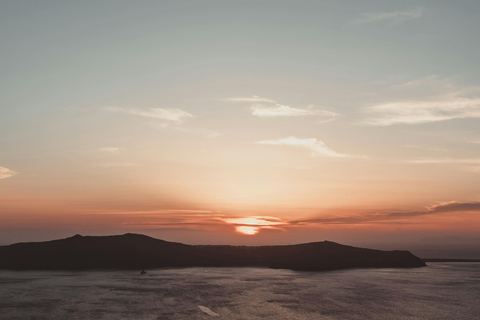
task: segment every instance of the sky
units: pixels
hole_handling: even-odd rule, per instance
[[[480,44],[478,40],[480,5],[479,1],[338,1],[259,1],[145,1],[12,1],[0,2],[0,244],[48,240],[76,235],[101,235],[133,232],[190,244],[285,244],[329,240],[351,245],[388,249],[408,249],[425,256],[480,257]]]

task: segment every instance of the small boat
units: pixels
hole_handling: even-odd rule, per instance
[[[142,275],[148,273],[144,270],[143,270],[139,273]]]

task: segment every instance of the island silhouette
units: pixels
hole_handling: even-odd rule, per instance
[[[139,234],[128,233],[123,235],[105,236],[85,236],[77,235],[64,239],[42,242],[19,243],[0,247],[0,269],[18,270],[103,269],[136,269],[190,267],[264,267],[305,271],[323,271],[356,268],[410,268],[426,266],[425,262],[408,251],[385,251],[348,246],[329,241],[307,243],[292,245],[262,246],[200,245],[189,245],[161,240]]]

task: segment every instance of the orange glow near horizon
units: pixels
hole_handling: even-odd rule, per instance
[[[246,226],[236,226],[235,231],[242,234],[247,235],[255,235],[260,231],[260,227]]]
[[[280,219],[280,218],[268,216],[251,216],[253,217],[233,218],[225,218],[219,219],[227,223],[235,225],[235,231],[242,234],[247,235],[254,235],[260,232],[261,229],[274,228],[273,226],[279,226],[284,225],[289,223]]]

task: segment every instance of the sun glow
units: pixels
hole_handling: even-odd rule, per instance
[[[235,225],[235,231],[242,234],[247,235],[254,235],[258,233],[263,229],[273,229],[271,228],[281,229],[278,227],[287,223],[276,217],[262,216],[251,216],[253,217],[233,218],[222,218],[221,220],[231,224]]]
[[[236,232],[238,232],[247,235],[254,235],[258,233],[260,229],[259,227],[245,226],[236,226],[235,228]]]

